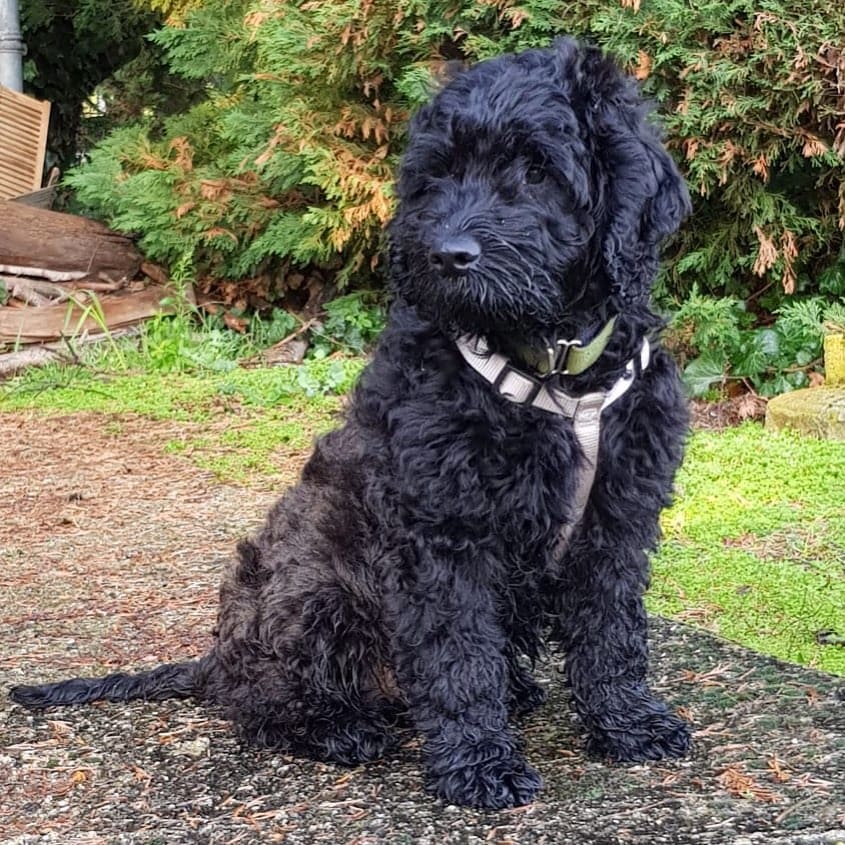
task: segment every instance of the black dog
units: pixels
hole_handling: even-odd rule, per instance
[[[540,704],[542,695],[525,667],[542,653],[544,639],[562,645],[574,704],[588,730],[590,750],[620,761],[684,755],[689,745],[689,727],[652,696],[647,685],[647,626],[642,597],[648,581],[647,553],[658,539],[658,513],[668,503],[687,425],[676,369],[653,337],[662,323],[648,306],[661,238],[675,231],[688,209],[688,194],[632,82],[596,50],[561,39],[553,48],[485,61],[454,79],[415,117],[398,184],[399,206],[390,231],[390,267],[395,303],[374,359],[360,380],[344,426],[319,440],[298,484],[277,503],[257,537],[239,544],[239,559],[224,576],[215,646],[201,659],[140,673],[14,689],[11,698],[32,708],[89,701],[194,696],[219,703],[249,741],[350,765],[381,756],[398,718],[407,713],[425,739],[425,759],[433,790],[449,802],[495,808],[530,802],[542,781],[522,757],[508,717]]]

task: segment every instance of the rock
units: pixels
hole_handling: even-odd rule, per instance
[[[206,737],[198,737],[196,739],[173,743],[170,747],[172,752],[179,755],[183,755],[195,758],[201,758],[208,754],[210,746],[210,740]]]
[[[766,428],[774,431],[790,428],[809,435],[830,440],[845,441],[845,386],[804,389],[780,395],[770,400],[767,407],[765,424]]]

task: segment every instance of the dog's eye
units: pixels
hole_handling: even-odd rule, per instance
[[[545,180],[546,176],[544,169],[538,165],[530,165],[525,172],[524,179],[527,184],[539,184]]]

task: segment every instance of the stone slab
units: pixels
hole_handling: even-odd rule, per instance
[[[783,394],[773,398],[768,402],[765,424],[766,428],[775,431],[790,428],[811,436],[830,440],[845,441],[845,386],[833,387],[810,388]]]

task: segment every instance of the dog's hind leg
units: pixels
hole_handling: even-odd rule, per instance
[[[511,716],[520,717],[526,716],[543,704],[546,698],[546,693],[533,678],[529,670],[519,662],[515,656],[509,655],[508,661],[509,671],[509,695],[508,708]]]
[[[301,605],[294,615],[281,608],[256,615],[249,639],[239,640],[228,631],[218,644],[219,665],[209,682],[211,696],[224,704],[240,735],[250,743],[282,749],[314,759],[353,765],[379,758],[391,743],[391,730],[402,708],[397,696],[393,695],[377,625],[365,619],[339,586],[327,587],[300,597]]]

